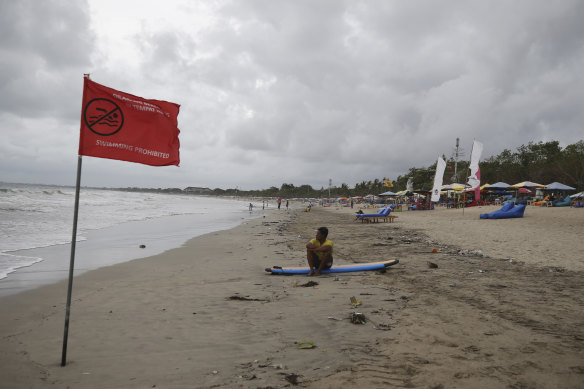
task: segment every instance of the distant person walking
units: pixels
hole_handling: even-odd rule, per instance
[[[289,207],[289,201],[290,200],[286,199],[286,209],[290,208]]]
[[[280,198],[277,199],[278,209],[282,208],[281,207],[281,205],[282,199]]]

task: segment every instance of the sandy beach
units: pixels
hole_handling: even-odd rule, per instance
[[[298,386],[308,388],[377,388],[396,387],[425,388],[581,388],[584,381],[584,267],[582,263],[584,215],[583,209],[527,207],[524,219],[480,220],[477,215],[499,209],[495,207],[400,212],[395,223],[359,223],[349,208],[315,208],[310,212],[295,210],[270,211],[231,230],[216,232],[192,239],[183,246],[155,256],[94,270],[75,278],[69,335],[67,366],[60,367],[66,294],[66,281],[0,299],[0,388],[277,388]],[[335,246],[335,263],[344,264],[397,258],[401,262],[384,272],[350,273],[317,277],[268,275],[263,269],[271,265],[295,266],[305,264],[305,245],[319,226],[327,226]],[[349,318],[355,312],[365,315],[366,324],[353,324]],[[299,348],[300,342],[313,342],[315,348]],[[358,307],[351,306],[351,296],[362,302]]]

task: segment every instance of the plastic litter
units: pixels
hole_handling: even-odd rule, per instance
[[[299,349],[311,349],[316,347],[313,342],[307,341],[303,342],[298,342],[297,347]]]
[[[353,312],[351,316],[351,322],[354,324],[365,324],[367,321],[364,314],[356,312]]]

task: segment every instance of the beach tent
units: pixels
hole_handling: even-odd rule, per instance
[[[573,199],[580,199],[584,198],[584,192],[580,192],[580,193],[575,194],[571,196],[569,196]]]
[[[558,182],[554,182],[552,183],[547,185],[543,188],[541,188],[542,190],[547,191],[569,191],[576,190],[575,188],[562,184]]]

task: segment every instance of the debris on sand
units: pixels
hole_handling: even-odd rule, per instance
[[[314,281],[311,281],[307,282],[308,283],[297,285],[300,287],[311,287],[319,285],[319,283]]]
[[[364,314],[356,312],[353,312],[350,317],[351,323],[356,324],[365,324],[367,320],[366,319]]]
[[[258,299],[247,297],[243,297],[234,295],[227,298],[228,300],[247,301],[260,301],[264,302],[268,300],[262,299]]]

